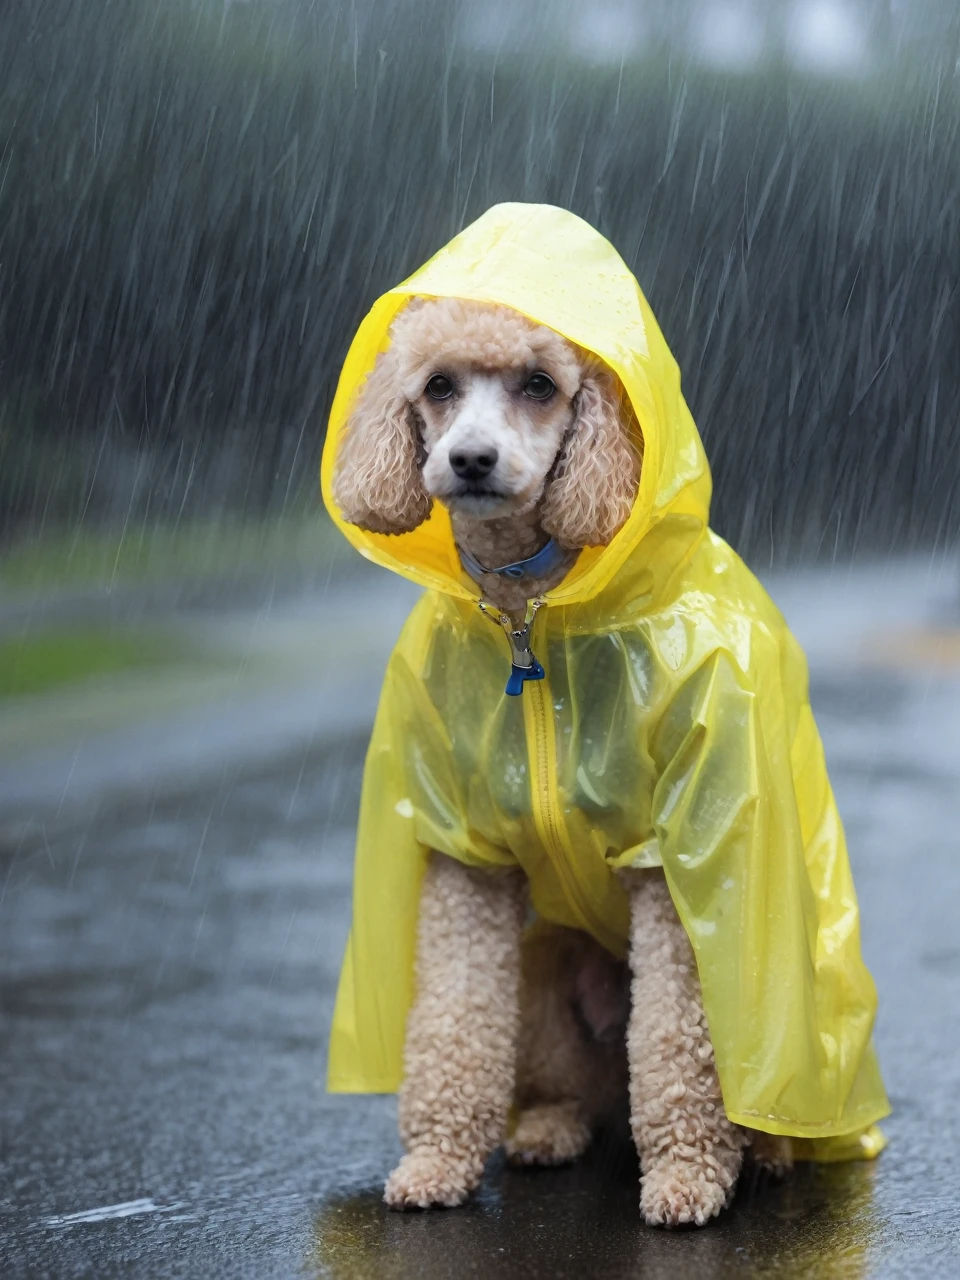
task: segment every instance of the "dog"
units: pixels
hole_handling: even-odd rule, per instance
[[[573,214],[544,205],[496,205],[370,311],[349,350],[331,414],[322,470],[324,497],[336,525],[367,557],[425,586],[388,663],[364,774],[357,842],[353,921],[334,1014],[327,1082],[333,1091],[399,1091],[400,1132],[408,1151],[385,1184],[386,1202],[399,1209],[463,1203],[500,1143],[515,1166],[550,1165],[578,1158],[603,1120],[625,1109],[641,1163],[641,1211],[650,1225],[706,1224],[731,1201],[745,1156],[780,1174],[796,1159],[871,1159],[885,1144],[874,1123],[889,1110],[871,1040],[877,993],[860,957],[858,912],[841,825],[808,697],[804,656],[775,606],[734,551],[709,528],[710,469],[680,388],[679,371],[635,278],[607,241]]]
[[[438,853],[424,883],[417,971],[418,1000],[409,1023],[400,1112],[403,1137],[414,1146],[427,1114],[432,1128],[456,1133],[456,1159],[431,1149],[407,1155],[387,1182],[386,1199],[395,1208],[459,1204],[478,1181],[486,1156],[504,1137],[506,1088],[487,1113],[459,1121],[454,1102],[457,1093],[481,1089],[491,1066],[488,1045],[459,1043],[457,1056],[439,1026],[452,1009],[444,993],[450,968],[448,918],[466,912],[479,948],[509,968],[520,949],[522,976],[519,1012],[497,997],[498,967],[491,963],[486,1017],[500,1030],[499,1074],[504,1081],[516,1071],[514,1099],[518,1115],[505,1147],[513,1165],[552,1165],[576,1159],[585,1151],[599,1123],[614,1117],[629,1088],[631,1126],[644,1170],[642,1211],[650,1224],[703,1223],[729,1202],[749,1139],[760,1164],[782,1175],[790,1165],[790,1142],[731,1124],[724,1113],[693,957],[660,872],[632,872],[632,1017],[629,1021],[628,970],[582,931],[543,926],[520,948],[522,884],[501,884]],[[394,323],[390,351],[381,357],[350,424],[335,472],[334,495],[346,521],[375,532],[394,534],[418,527],[433,499],[447,506],[459,547],[484,598],[522,626],[525,606],[562,579],[580,548],[608,544],[632,509],[642,465],[642,439],[618,380],[590,354],[512,310],[455,299],[414,300]],[[552,537],[564,553],[551,569],[516,579],[479,569],[528,560]]]

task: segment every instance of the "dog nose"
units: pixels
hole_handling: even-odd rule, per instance
[[[476,452],[461,449],[451,453],[449,461],[452,469],[458,477],[467,480],[478,480],[487,476],[494,468],[498,459],[498,454],[496,448],[488,447]]]

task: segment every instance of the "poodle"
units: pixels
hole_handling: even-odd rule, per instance
[[[555,1165],[581,1156],[600,1122],[626,1108],[641,1164],[641,1209],[648,1224],[705,1224],[731,1200],[747,1147],[760,1164],[781,1173],[790,1165],[790,1143],[731,1123],[725,1113],[693,954],[660,868],[621,872],[631,905],[628,961],[612,956],[587,934],[539,920],[531,927],[523,873],[490,874],[434,852],[423,883],[418,930],[415,1001],[408,1019],[398,1116],[407,1153],[386,1183],[385,1200],[396,1209],[460,1204],[479,1182],[487,1158],[501,1143],[515,1166]],[[334,498],[346,521],[381,534],[416,529],[436,501],[447,507],[463,565],[486,601],[520,630],[529,604],[561,581],[583,548],[607,545],[632,511],[643,463],[642,435],[618,379],[598,359],[558,334],[502,306],[448,298],[412,300],[392,323],[390,347],[380,354],[354,409],[334,470]],[[495,570],[532,561],[513,576]],[[545,560],[537,555],[549,543],[555,551]]]

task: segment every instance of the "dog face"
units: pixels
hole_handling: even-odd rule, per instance
[[[553,331],[509,309],[456,299],[413,300],[393,324],[390,348],[379,357],[354,409],[334,471],[334,496],[346,520],[377,532],[396,533],[413,529],[428,515],[433,499],[472,518],[491,519],[520,514],[540,503],[542,526],[568,548],[605,544],[628,516],[639,476],[639,453],[623,422],[625,401],[613,376],[596,360]]]
[[[427,359],[405,382],[405,392],[415,414],[425,457],[421,479],[428,495],[441,501],[449,508],[477,518],[503,517],[527,511],[542,497],[546,481],[574,419],[574,399],[580,387],[576,362],[563,340],[548,333],[531,350],[518,352],[492,369],[465,350]]]

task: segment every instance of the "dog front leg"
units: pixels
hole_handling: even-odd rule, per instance
[[[460,1204],[480,1181],[486,1159],[504,1139],[513,1092],[519,1017],[520,941],[525,901],[525,881],[520,873],[472,871],[449,857],[434,854],[424,880],[420,907],[416,969],[416,998],[408,1020],[404,1055],[405,1077],[399,1095],[400,1131],[408,1152],[386,1183],[385,1200],[396,1209]]]
[[[732,1197],[742,1160],[745,1132],[727,1119],[704,1012],[695,961],[687,935],[677,915],[662,871],[644,870],[625,877],[631,903],[630,963],[632,975],[632,1003],[628,1034],[631,1125],[642,1169],[641,1208],[647,1223],[660,1225],[703,1224],[718,1213]]]

